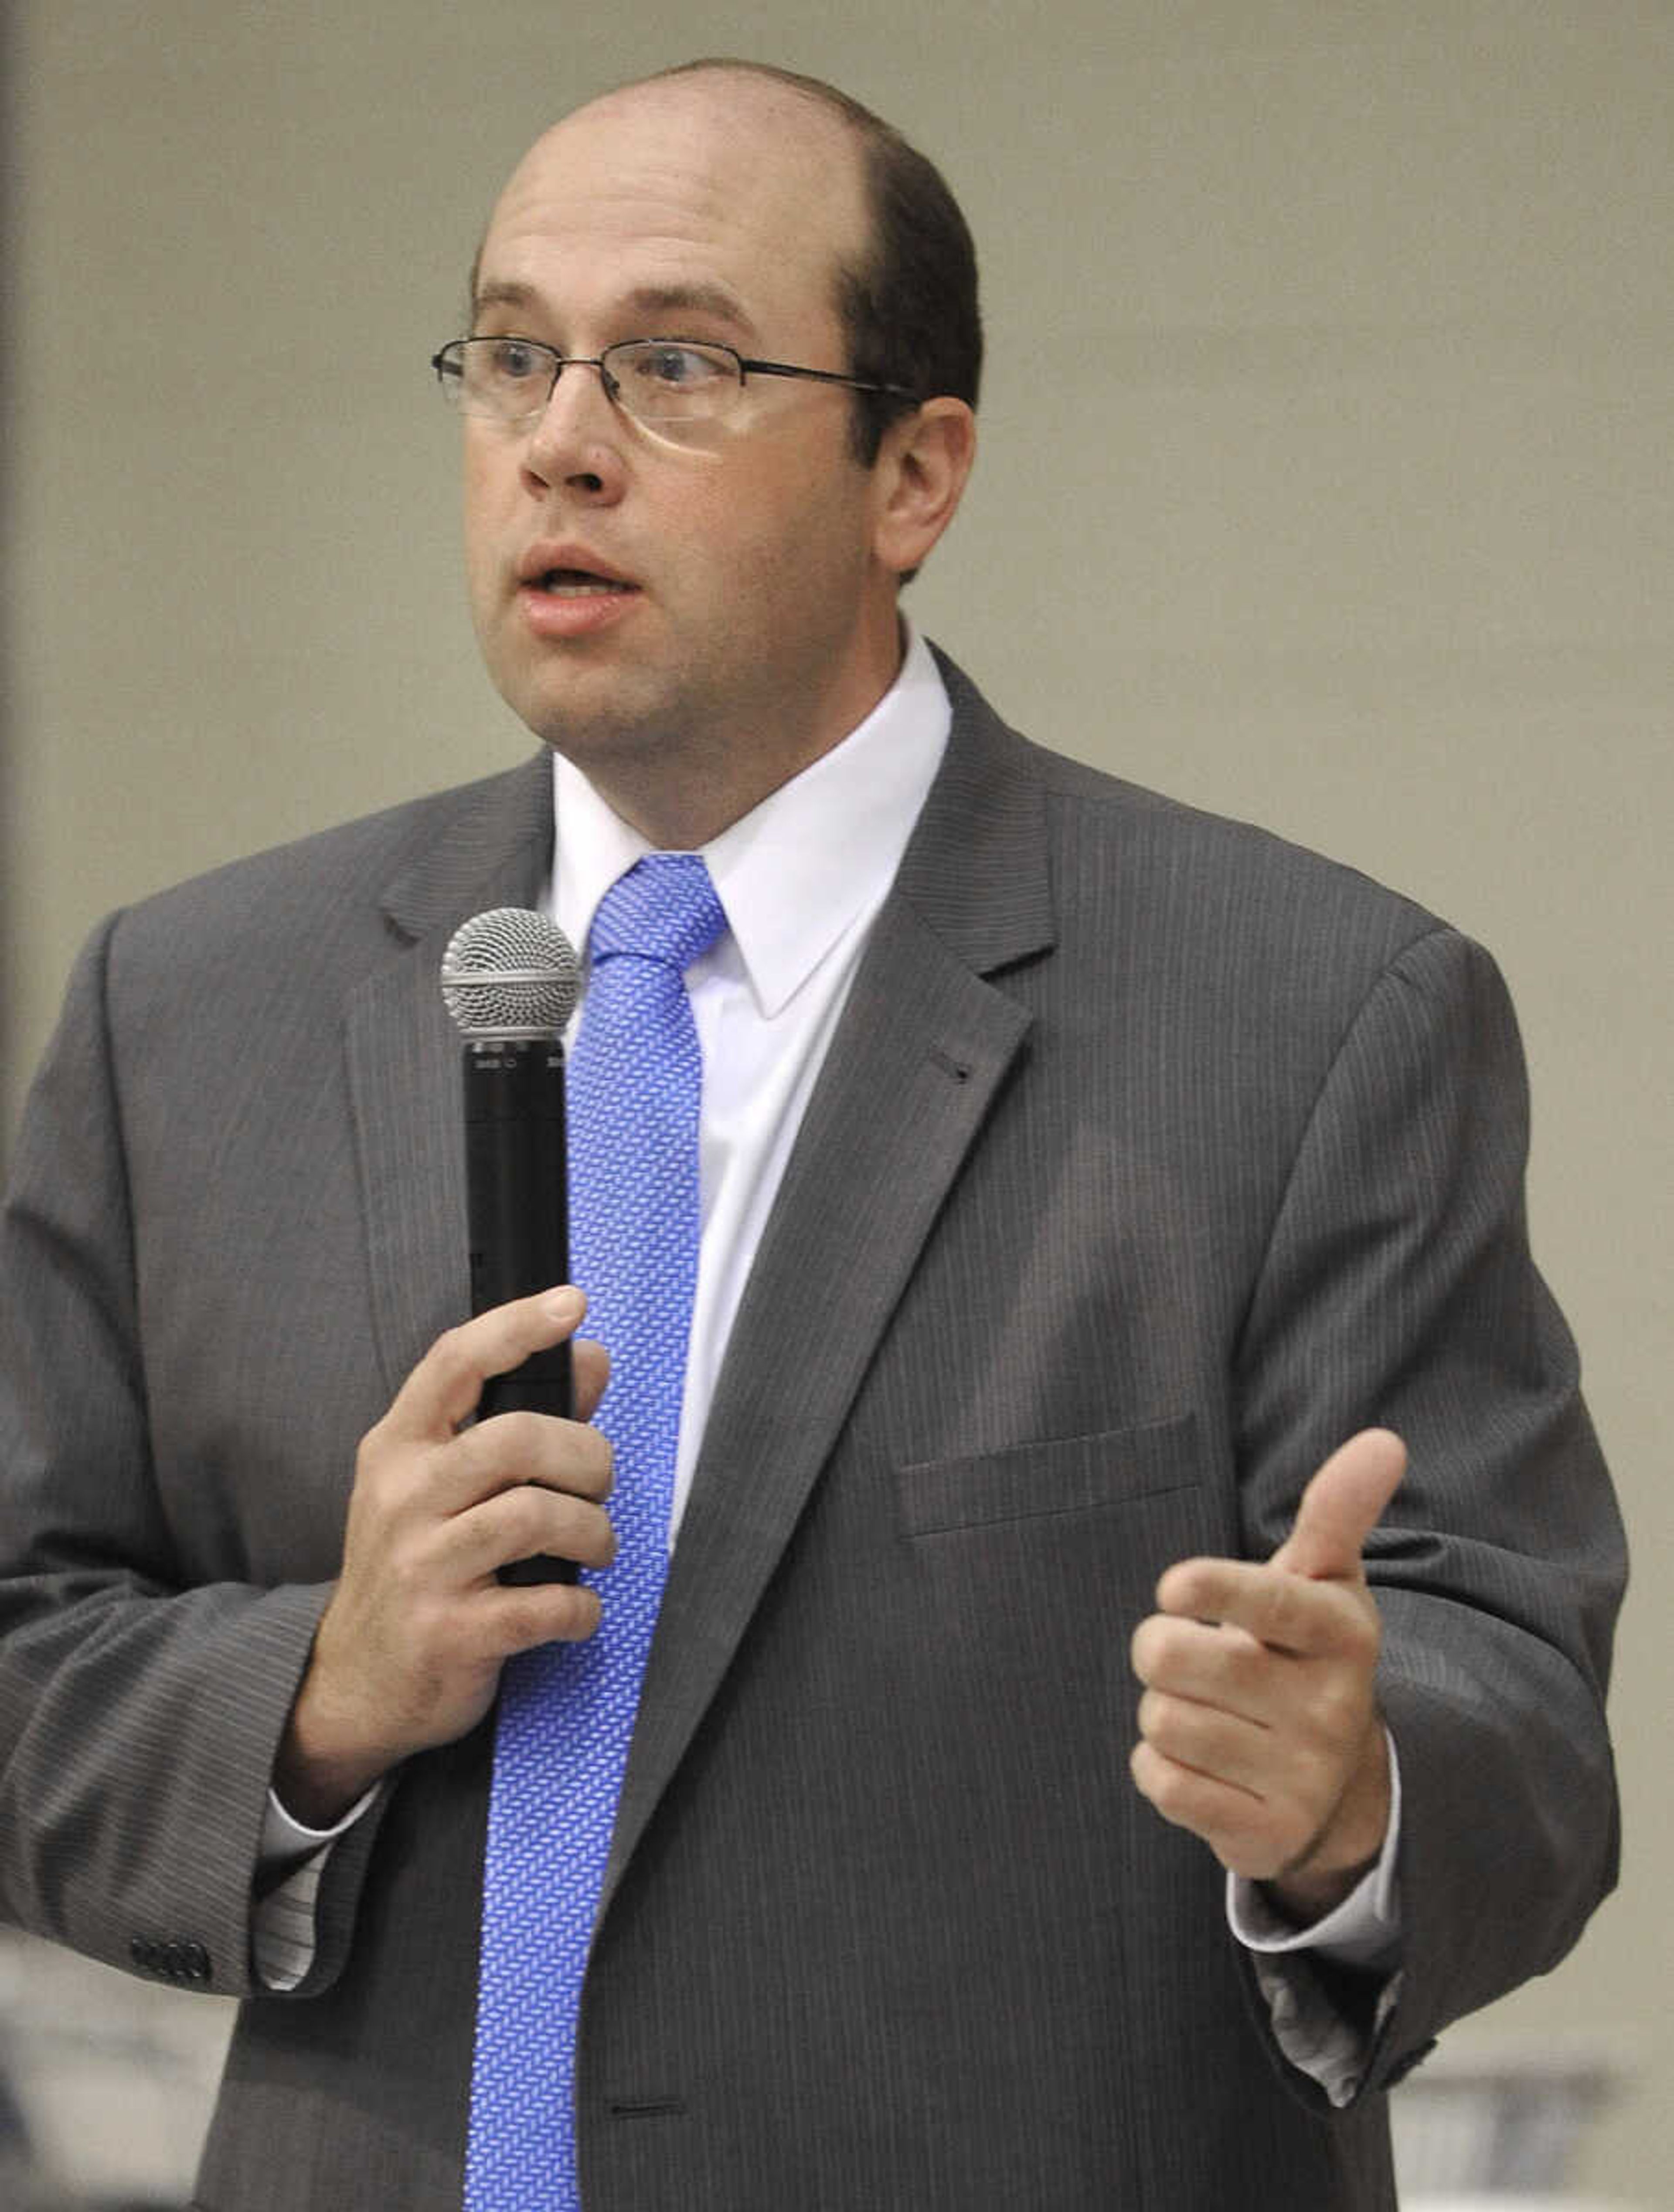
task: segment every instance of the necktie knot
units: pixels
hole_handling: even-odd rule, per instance
[[[588,941],[594,963],[620,954],[659,961],[682,971],[711,946],[727,927],[726,915],[702,857],[694,854],[649,854],[611,885],[597,908]]]

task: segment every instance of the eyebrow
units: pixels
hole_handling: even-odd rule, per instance
[[[687,310],[722,320],[740,330],[753,332],[753,324],[738,298],[725,286],[707,282],[637,287],[629,295],[625,305],[632,311],[654,315]]]
[[[472,312],[479,313],[493,306],[527,307],[534,305],[534,294],[529,286],[512,282],[491,282],[473,284],[472,290]]]
[[[705,282],[637,286],[619,302],[623,313],[654,318],[673,313],[691,312],[723,321],[740,332],[754,337],[755,326],[738,298],[726,286]],[[508,307],[521,310],[538,308],[543,304],[534,287],[515,280],[491,280],[478,285],[472,301],[473,315],[494,307]]]

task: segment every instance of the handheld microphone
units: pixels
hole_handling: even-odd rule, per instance
[[[561,1037],[579,993],[579,965],[568,939],[543,915],[522,908],[496,908],[478,915],[458,928],[447,947],[441,969],[441,996],[465,1038],[461,1058],[466,1145],[472,1314],[475,1315],[569,1280],[563,1055]],[[478,1401],[478,1419],[514,1409],[569,1416],[574,1412],[570,1346],[568,1340],[533,1354],[510,1373],[487,1378]],[[498,1579],[515,1584],[575,1580],[576,1564],[543,1555],[502,1566]]]

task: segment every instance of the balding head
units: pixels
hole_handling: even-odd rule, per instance
[[[742,137],[797,144],[810,157],[801,164],[803,198],[785,209],[782,238],[787,251],[840,179],[846,207],[857,208],[857,225],[834,258],[830,280],[846,369],[861,380],[930,397],[944,393],[977,405],[981,380],[983,342],[974,246],[959,208],[935,167],[896,130],[847,94],[823,81],[763,64],[729,58],[699,59],[615,88],[577,110],[554,130],[642,100],[648,115],[679,116],[682,99],[693,100]],[[855,396],[852,434],[857,459],[868,466],[902,403],[883,393]],[[848,199],[850,182],[858,186],[858,203]]]

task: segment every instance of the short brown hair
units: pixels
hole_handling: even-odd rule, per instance
[[[922,399],[950,395],[976,407],[981,378],[983,344],[975,248],[962,212],[939,170],[898,131],[850,96],[824,81],[765,64],[730,58],[704,58],[684,64],[640,82],[655,82],[708,71],[746,75],[778,83],[820,104],[843,121],[860,141],[873,231],[865,263],[838,265],[836,306],[848,349],[847,373],[867,381],[898,385]],[[885,393],[856,393],[850,436],[856,459],[866,467],[874,464],[887,426],[913,404]]]

